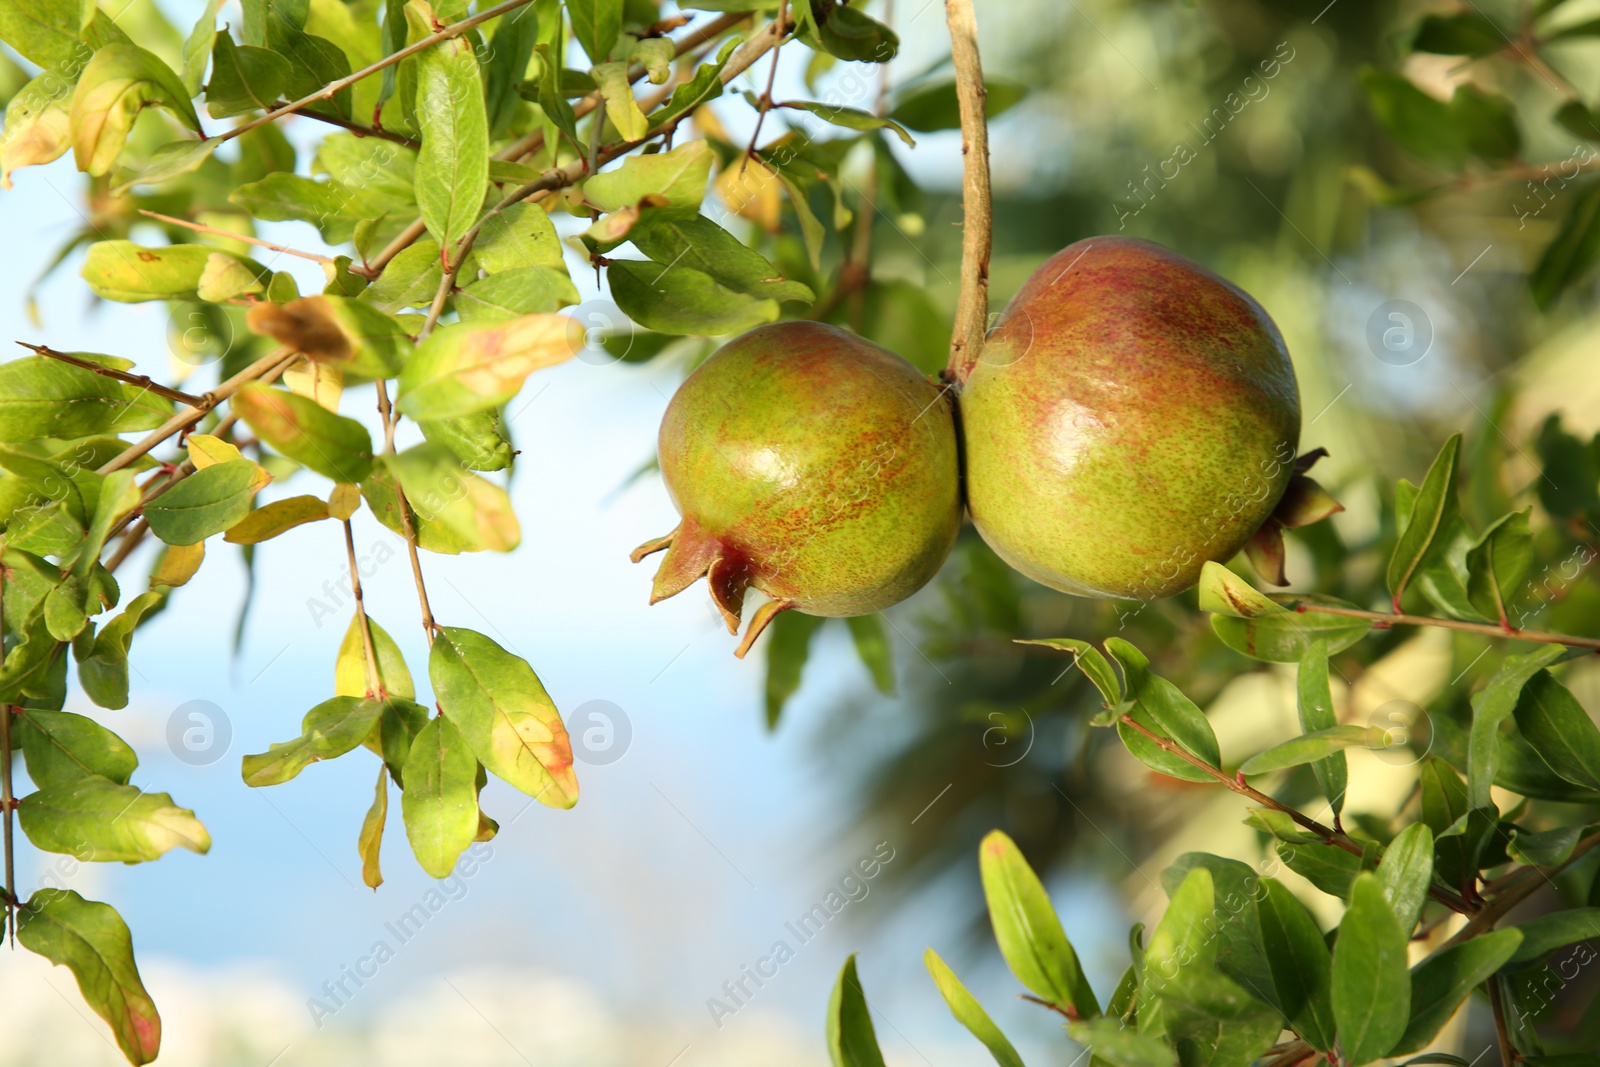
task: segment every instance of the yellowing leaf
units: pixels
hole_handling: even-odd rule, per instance
[[[249,513],[246,517],[225,532],[224,541],[237,544],[256,544],[275,537],[297,526],[329,517],[326,504],[317,496],[301,495],[272,502]]]
[[[189,545],[175,545],[167,547],[151,575],[150,582],[152,586],[176,587],[184,585],[198,570],[204,559],[204,541]]]
[[[69,117],[75,157],[79,169],[95,176],[106,174],[116,163],[139,111],[148,106],[162,106],[196,132],[202,130],[188,93],[175,73],[153,54],[132,44],[111,44],[97,51],[83,70],[74,93]]]
[[[758,224],[769,233],[779,232],[781,222],[781,184],[775,171],[760,161],[745,156],[719,174],[715,184],[717,193],[735,213]]]
[[[237,257],[220,253],[213,253],[208,258],[200,278],[197,294],[201,300],[209,302],[223,302],[248,293],[262,292],[266,287],[257,271],[253,270]]]
[[[359,509],[361,499],[359,485],[352,483],[337,483],[330,493],[327,502],[328,513],[333,517],[342,521],[348,519]]]
[[[4,129],[0,136],[0,188],[12,188],[11,173],[22,167],[49,163],[63,155],[71,146],[69,107],[70,97],[63,92],[62,78],[55,73],[45,72],[23,86],[6,106]]]
[[[282,376],[283,383],[294,393],[312,400],[331,412],[337,412],[343,389],[343,373],[339,368],[304,359],[292,365]]]
[[[457,326],[441,328],[419,346],[400,374],[398,410],[413,418],[434,420],[457,417],[500,406],[516,394],[529,373],[569,360],[582,345],[581,329],[569,317],[553,314],[534,314],[487,326]]]
[[[187,439],[190,461],[197,471],[221,463],[246,459],[236,446],[210,435],[192,434]],[[272,475],[256,463],[256,473],[249,490],[251,494],[258,492],[272,481]]]

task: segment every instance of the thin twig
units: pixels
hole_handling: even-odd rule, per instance
[[[336,126],[354,133],[359,137],[373,137],[416,150],[421,148],[421,142],[410,137],[375,126],[368,125],[323,112],[301,112],[305,117]],[[287,107],[286,103],[278,102],[273,105],[273,109]]]
[[[278,252],[295,256],[327,265],[336,265],[336,259],[237,233],[144,209],[139,209],[139,213],[151,218],[200,233],[212,234]]]
[[[1315,1054],[1315,1050],[1304,1041],[1296,1041],[1288,1046],[1285,1050],[1266,1063],[1265,1067],[1289,1067],[1302,1061]]]
[[[1248,785],[1240,775],[1231,775],[1190,752],[1174,740],[1151,730],[1127,714],[1123,714],[1119,721],[1143,735],[1162,749],[1180,758],[1233,791],[1263,806],[1287,815],[1306,830],[1322,838],[1323,842],[1358,856],[1364,856],[1363,846],[1345,834],[1326,826],[1295,809]],[[1456,894],[1437,886],[1429,886],[1429,896],[1460,914],[1472,915],[1474,910]]]
[[[96,473],[104,475],[123,468],[149,452],[171,437],[184,431],[198,422],[218,404],[230,397],[246,384],[283,370],[299,357],[299,353],[280,347],[259,359],[198,398],[201,403],[171,417],[161,426],[98,468]]]
[[[447,26],[347,76],[328,83],[311,94],[272,110],[262,116],[233,128],[210,139],[219,144],[316,103],[330,100],[339,92],[370,76],[423,51],[443,41],[458,37],[474,27],[531,2],[531,0],[506,0],[477,14]]]
[[[1524,879],[1508,887],[1496,896],[1475,915],[1440,948],[1447,948],[1470,939],[1491,929],[1513,909],[1542,888],[1551,884],[1554,878],[1592,850],[1600,846],[1600,830],[1580,841],[1566,860],[1558,864],[1532,867],[1542,877],[1534,879]]]
[[[960,286],[947,371],[958,382],[966,380],[982,351],[988,315],[988,274],[992,243],[992,210],[986,113],[986,98],[972,0],[944,0],[951,41],[963,143],[963,223]]]
[[[358,570],[357,556],[354,544],[352,525],[348,517],[342,521],[347,550],[351,587],[363,642],[368,698],[380,700],[387,698],[378,668],[377,660],[369,623],[364,606],[363,592]]]
[[[1320,603],[1310,604],[1295,604],[1291,601],[1284,606],[1293,606],[1297,612],[1336,615],[1369,620],[1386,626],[1401,625],[1431,626],[1503,638],[1600,650],[1600,639],[1529,630],[1520,630],[1492,624],[1402,613],[1379,612]]]
[[[1491,976],[1486,984],[1491,1005],[1496,1032],[1497,1042],[1503,1067],[1515,1067],[1517,1054],[1511,1039],[1507,1023],[1502,986],[1498,977]]]
[[[746,158],[754,155],[765,118],[773,106],[772,96],[781,52],[781,43],[773,52],[766,87],[758,102],[758,118],[745,152]],[[787,12],[787,0],[781,0],[776,21],[781,25],[785,20]]]
[[[149,533],[148,522],[141,517],[129,526],[112,555],[105,560],[103,564],[107,570],[114,573],[139,545]]]
[[[429,646],[433,644],[436,627],[421,568],[417,535],[405,493],[396,474],[393,485],[403,535],[406,541],[425,632]],[[377,379],[376,384],[379,409],[385,428],[385,441],[384,454],[394,454],[394,430],[399,416],[390,405],[385,379]]]
[[[84,369],[96,374],[138,387],[166,399],[192,406],[196,406],[201,402],[199,398],[156,382],[147,376],[134,374],[92,362],[71,354],[57,351],[45,346],[19,341],[15,343],[32,351],[38,355]]]

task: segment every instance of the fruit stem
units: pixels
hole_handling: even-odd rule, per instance
[[[1600,650],[1600,639],[1567,635],[1541,631],[1508,629],[1497,623],[1492,624],[1402,613],[1389,613],[1327,605],[1319,603],[1304,607],[1319,614],[1337,615],[1369,620],[1382,629],[1402,625],[1432,626],[1502,638],[1509,638],[1531,642]]]
[[[972,0],[944,0],[951,39],[963,145],[963,227],[960,284],[947,371],[958,382],[964,382],[981,353],[988,319],[988,274],[992,243],[992,202],[986,117],[986,97]]]

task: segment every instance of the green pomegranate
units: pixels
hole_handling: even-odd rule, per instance
[[[685,380],[668,406],[659,434],[660,470],[683,520],[671,534],[634,550],[633,561],[665,548],[650,602],[675,595],[703,575],[731,632],[737,633],[745,591],[752,586],[772,598],[755,614],[737,653],[742,657],[765,626],[782,609],[832,617],[870,614],[907,598],[935,575],[953,545],[961,519],[958,455],[952,403],[942,391],[901,357],[848,332],[814,321],[790,321],[758,327],[727,343]]]
[[[1241,290],[1185,258],[1146,240],[1098,236],[1067,247],[1033,274],[1005,309],[965,382],[959,403],[965,451],[967,505],[980,534],[1008,564],[1041,583],[1072,594],[1145,600],[1175,594],[1194,585],[1206,560],[1226,560],[1250,543],[1252,560],[1268,579],[1282,583],[1282,540],[1274,511],[1294,475],[1301,414],[1295,374],[1281,335],[1263,309]]]

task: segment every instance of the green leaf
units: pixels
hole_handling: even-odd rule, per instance
[[[1462,943],[1445,948],[1428,957],[1411,972],[1410,1018],[1402,1036],[1388,1054],[1396,1056],[1420,1050],[1432,1042],[1473,988],[1482,984],[1511,959],[1524,938],[1519,931],[1514,928],[1484,933]]]
[[[445,326],[433,332],[415,351],[400,373],[398,410],[411,418],[432,420],[458,417],[500,407],[515,396],[531,373],[569,360],[581,345],[573,320],[555,314],[525,315],[502,323]]]
[[[883,117],[858,109],[809,101],[796,100],[783,102],[779,107],[800,110],[817,115],[833,125],[859,131],[868,131],[880,129],[888,129],[894,132],[908,148],[915,147],[915,141],[901,123],[890,117]]]
[[[15,714],[16,732],[20,737],[29,777],[39,789],[67,786],[84,777],[97,776],[125,785],[138,765],[138,759],[132,748],[114,733],[87,717],[69,712],[19,708]]]
[[[155,429],[172,415],[172,404],[134,386],[47,357],[31,356],[0,364],[0,443],[24,443],[45,437],[71,439],[106,433],[114,434]],[[91,354],[73,353],[83,359]]]
[[[1539,961],[1555,949],[1578,942],[1600,938],[1600,907],[1584,907],[1548,914],[1519,924],[1510,928],[1521,933],[1523,939],[1508,962],[1513,965]]]
[[[1342,651],[1366,636],[1372,624],[1362,619],[1317,612],[1318,604],[1350,608],[1357,606],[1335,598],[1309,594],[1284,595],[1276,601],[1296,608],[1281,615],[1267,615],[1246,619],[1214,614],[1210,616],[1211,627],[1220,640],[1229,647],[1251,658],[1271,662],[1298,663],[1314,642],[1323,641],[1330,655]]]
[[[1508,656],[1486,686],[1472,697],[1473,717],[1469,745],[1468,768],[1468,790],[1470,807],[1485,808],[1492,806],[1491,787],[1494,781],[1503,722],[1513,715],[1524,687],[1533,676],[1567,655],[1568,650],[1553,644],[1525,654]]]
[[[799,689],[802,672],[808,657],[811,638],[824,622],[822,618],[795,611],[780,612],[768,626],[766,671],[764,687],[766,722],[769,730],[776,727],[784,704]]]
[[[1098,689],[1107,708],[1113,708],[1123,702],[1121,682],[1105,657],[1090,643],[1081,639],[1060,638],[1056,639],[1018,640],[1015,643],[1056,648],[1072,653],[1075,665]]]
[[[388,768],[384,765],[380,765],[376,784],[374,801],[364,818],[358,837],[358,853],[362,859],[363,883],[375,890],[383,883],[380,865],[380,851],[388,804]]]
[[[115,710],[127,706],[129,692],[127,656],[133,633],[141,618],[164,600],[164,593],[150,591],[133,598],[120,614],[102,627],[89,647],[87,655],[79,655],[78,671],[80,684],[92,701],[101,707]]]
[[[205,77],[207,62],[211,54],[214,38],[217,34],[216,22],[223,0],[205,0],[203,9],[183,43],[181,79],[188,96],[192,98],[200,93]]]
[[[388,529],[403,536],[405,532],[400,517],[399,498],[394,477],[388,466],[380,462],[369,477],[361,483],[361,494],[376,518]],[[421,548],[427,551],[444,554],[458,554],[465,551],[482,551],[485,546],[451,528],[434,516],[424,519],[413,506],[408,506],[411,527]]]
[[[521,531],[505,489],[465,469],[446,448],[428,441],[381,460],[391,475],[398,479],[411,507],[424,524],[437,524],[448,530],[461,551],[511,551],[520,543]]]
[[[1600,791],[1600,730],[1571,692],[1546,671],[1539,671],[1525,684],[1515,706],[1515,719],[1523,737],[1544,762],[1564,780]]]
[[[1365,67],[1359,74],[1373,112],[1388,132],[1418,158],[1447,170],[1460,170],[1473,155],[1494,163],[1516,157],[1521,141],[1513,106],[1505,98],[1480,91],[1469,84],[1459,85],[1449,103],[1441,102],[1421,90],[1400,73]]]
[[[1516,122],[1516,106],[1504,96],[1484,92],[1469,82],[1458,85],[1449,105],[1451,120],[1460,132],[1470,153],[1490,163],[1506,163],[1514,160],[1521,154],[1522,138]]]
[[[473,257],[479,268],[490,274],[527,267],[547,267],[565,273],[564,254],[560,239],[548,214],[540,205],[523,202],[514,204],[486,217],[473,248]],[[432,258],[437,259],[437,248]]]
[[[161,1023],[155,1004],[144,987],[134,960],[130,930],[115,910],[107,904],[86,900],[74,890],[48,888],[38,890],[17,913],[16,937],[24,947],[58,965],[66,965],[73,974],[86,1003],[110,1026],[118,1046],[131,1064],[146,1064],[155,1059],[160,1049]]]
[[[833,1067],[884,1067],[884,1061],[878,1045],[869,1010],[857,973],[855,957],[852,953],[842,968],[829,1000],[826,1027],[827,1044]]]
[[[539,18],[535,7],[531,4],[508,13],[498,20],[490,45],[484,73],[488,124],[491,137],[498,137],[506,133],[522,104],[517,89],[526,74],[539,34]]]
[[[1528,526],[1531,507],[1504,516],[1483,533],[1467,553],[1468,594],[1474,607],[1487,618],[1498,619],[1503,625],[1510,626],[1507,604],[1516,594],[1533,563],[1532,538]]]
[[[1591,141],[1600,140],[1600,120],[1581,100],[1571,99],[1563,103],[1552,117],[1557,124],[1574,135]]]
[[[1461,435],[1456,433],[1449,438],[1432,464],[1420,489],[1409,520],[1399,535],[1387,567],[1386,578],[1395,608],[1398,612],[1403,593],[1438,535],[1447,528],[1457,513],[1455,482]]]
[[[1248,775],[1262,774],[1324,760],[1351,747],[1382,748],[1388,735],[1382,728],[1351,725],[1337,725],[1298,736],[1268,749],[1245,761],[1239,768],[1240,773]]]
[[[1600,255],[1600,182],[1591,182],[1584,186],[1572,203],[1572,208],[1556,237],[1545,249],[1528,278],[1535,304],[1542,310],[1549,309],[1564,290],[1589,274]]]
[[[262,220],[273,221],[293,220],[312,222],[327,243],[336,244],[353,239],[362,220],[382,218],[393,213],[414,211],[409,203],[397,200],[386,194],[374,183],[357,186],[348,186],[336,180],[316,180],[287,172],[273,172],[256,181],[236,188],[228,195],[229,202]],[[284,299],[273,293],[273,299]]]
[[[1280,842],[1277,848],[1278,854],[1289,868],[1299,874],[1324,893],[1344,899],[1349,899],[1352,885],[1363,866],[1362,858],[1338,847],[1331,847],[1320,842],[1305,844]]]
[[[191,474],[145,506],[142,513],[154,535],[169,545],[188,545],[200,542],[235,525],[249,513],[252,498],[256,490],[258,467],[253,461],[241,458],[206,467]]]
[[[1113,637],[1105,641],[1106,650],[1122,669],[1127,700],[1133,705],[1127,714],[1140,724],[1175,741],[1180,747],[1213,767],[1221,766],[1220,750],[1213,730],[1201,710],[1171,682],[1149,672],[1147,659],[1138,649],[1122,639]],[[1214,780],[1210,775],[1161,747],[1126,723],[1118,722],[1118,734],[1130,752],[1152,769],[1183,780],[1209,782]]]
[[[398,646],[390,635],[368,614],[366,620],[377,663],[377,673],[384,692],[375,695],[415,700],[414,683]],[[335,693],[340,696],[365,697],[369,695],[367,683],[365,642],[361,629],[361,615],[354,614],[336,654],[334,677]]]
[[[160,106],[197,133],[202,131],[188,91],[175,73],[155,55],[132,44],[112,44],[98,50],[85,66],[74,91],[70,115],[74,154],[78,169],[95,176],[107,174],[119,158],[137,115],[146,107]]]
[[[912,130],[927,132],[959,128],[960,120],[955,78],[950,75],[931,80],[918,79],[896,89],[891,96],[889,117]],[[985,114],[990,121],[1009,110],[1026,97],[1029,91],[1024,83],[989,77],[985,79]]]
[[[1266,1014],[1270,1009],[1232,979],[1216,969],[1222,939],[1216,936],[1218,909],[1212,870],[1203,864],[1191,868],[1179,886],[1173,891],[1166,911],[1152,933],[1146,950],[1138,999],[1141,1024],[1150,1016],[1174,1011],[1179,1017],[1199,1015],[1214,1021],[1233,1021]],[[1271,1017],[1281,1027],[1281,1019],[1274,1010]]]
[[[699,64],[690,78],[678,84],[665,104],[648,115],[652,129],[657,131],[673,120],[720,96],[724,87],[720,72],[740,42],[736,37],[724,42],[716,56]]]
[[[6,0],[0,3],[0,38],[29,60],[60,78],[74,76],[92,50],[107,44],[127,41],[127,37],[105,13],[96,13],[88,26],[83,26],[84,5],[68,0]]]
[[[410,844],[425,873],[436,879],[450,875],[461,853],[474,841],[479,827],[476,778],[477,762],[449,718],[431,718],[413,740],[403,768],[402,814]]]
[[[204,854],[211,845],[208,833],[190,810],[176,807],[167,793],[152,793],[98,776],[85,776],[67,784],[45,788],[22,798],[17,814],[23,829],[34,846],[44,851],[73,855],[81,861],[134,863],[154,860],[176,846]]]
[[[476,221],[483,204],[488,182],[488,124],[479,64],[469,41],[457,37],[432,46],[415,57],[417,79],[416,112],[423,143],[418,155],[415,173],[416,196],[427,230],[451,256],[456,243]]]
[[[455,306],[463,323],[478,325],[495,325],[529,315],[551,314],[561,308],[579,303],[581,297],[566,271],[537,266],[507,270],[468,285],[455,294]]]
[[[880,692],[890,696],[895,690],[895,681],[890,640],[884,626],[882,616],[874,614],[870,615],[849,617],[847,621],[858,656],[871,674],[875,685]]]
[[[194,299],[211,255],[219,254],[214,246],[197,244],[170,245],[161,247],[144,247],[125,240],[98,241],[91,245],[80,273],[96,295],[109,300],[128,303],[155,300]]]
[[[1328,654],[1323,641],[1313,641],[1301,657],[1297,670],[1297,708],[1301,729],[1309,733],[1339,725],[1333,707],[1329,676]],[[1313,772],[1336,817],[1342,810],[1348,785],[1348,760],[1342,751],[1313,762]]]
[[[1412,48],[1417,51],[1446,55],[1456,55],[1476,57],[1490,54],[1510,45],[1508,39],[1490,19],[1478,10],[1448,15],[1427,15],[1420,22],[1412,42]]]
[[[373,466],[373,450],[370,434],[363,424],[329,411],[312,399],[257,383],[249,383],[235,394],[231,402],[232,408],[262,440],[279,452],[313,471],[337,482],[358,483],[370,474]]]
[[[1203,565],[1198,588],[1199,607],[1204,611],[1239,618],[1250,618],[1282,614],[1285,609],[1249,584],[1246,580],[1219,563],[1208,561]]]
[[[403,786],[405,765],[416,738],[430,721],[428,709],[410,700],[396,697],[385,700],[379,723],[379,752],[396,784]]]
[[[464,628],[440,627],[430,652],[429,673],[437,702],[481,763],[491,773],[550,807],[571,808],[578,800],[578,783],[573,770],[570,740],[555,705],[528,663],[482,634]]]
[[[287,59],[266,48],[236,45],[227,32],[217,32],[212,57],[212,72],[206,88],[206,107],[212,118],[222,119],[257,110],[267,111],[283,94],[291,78],[291,66]]]
[[[245,784],[254,787],[282,784],[292,779],[313,762],[336,758],[360,746],[377,724],[382,708],[380,701],[348,696],[337,696],[314,707],[303,717],[300,736],[288,742],[272,744],[266,753],[243,756],[241,772]]]
[[[418,427],[428,441],[443,445],[469,470],[492,471],[505,469],[511,466],[514,454],[512,443],[500,428],[500,413],[490,410],[456,418],[441,420],[424,420],[418,423]]]
[[[1333,1048],[1336,1031],[1332,1005],[1331,955],[1317,923],[1305,906],[1282,884],[1271,878],[1264,882],[1266,890],[1259,903],[1263,947],[1269,966],[1279,1005],[1292,1027],[1314,1048],[1326,1052]]]
[[[1022,1059],[1008,1039],[983,1008],[933,949],[929,947],[924,954],[924,963],[941,995],[955,1018],[986,1047],[1000,1067],[1024,1067]]]
[[[622,0],[566,0],[565,4],[572,26],[573,35],[594,64],[604,63],[616,42],[622,24],[624,4]]]
[[[1514,826],[1510,830],[1511,839],[1506,846],[1510,857],[1518,862],[1538,866],[1562,864],[1568,860],[1580,840],[1598,828],[1580,825],[1557,828],[1541,832],[1530,832]]]
[[[1407,827],[1388,845],[1375,873],[1386,900],[1401,929],[1406,933],[1408,939],[1415,929],[1426,901],[1433,874],[1434,852],[1434,837],[1429,827],[1422,822]]]
[[[1386,899],[1378,876],[1366,873],[1357,876],[1351,888],[1350,905],[1342,919],[1332,961],[1332,1001],[1343,1057],[1354,1067],[1380,1059],[1402,1038],[1410,1015],[1410,978],[1407,965],[1408,937]]]
[[[1120,1019],[1103,1017],[1093,1020],[1068,1023],[1067,1028],[1070,1037],[1091,1052],[1093,1064],[1106,1064],[1112,1067],[1175,1067],[1179,1060],[1173,1048],[1158,1038],[1140,1033],[1132,1026]]]
[[[588,201],[608,213],[636,206],[648,197],[661,198],[654,202],[660,218],[692,218],[698,215],[706,190],[714,154],[705,140],[692,140],[667,152],[626,156],[618,169],[597,174],[583,184],[583,192]]]
[[[898,36],[886,26],[855,8],[824,3],[820,0],[799,0],[796,4],[797,34],[809,46],[841,60],[877,63],[887,63],[897,54]]]
[[[383,272],[361,295],[360,300],[385,313],[395,313],[406,307],[427,307],[435,296],[442,280],[439,245],[424,237],[395,256]],[[476,258],[478,245],[474,244]]]
[[[622,311],[643,327],[663,333],[681,335],[732,335],[777,319],[780,313],[776,300],[755,298],[724,287],[709,275],[691,268],[669,267],[661,264],[616,260],[607,268],[613,296]]]
[[[330,83],[348,76],[351,72],[349,60],[342,48],[325,38],[303,32],[303,19],[299,25],[284,16],[282,3],[269,4],[265,40],[253,39],[246,33],[247,43],[255,45],[265,44],[271,51],[288,59],[290,64],[290,77],[286,94],[297,99],[316,93]],[[353,111],[354,94],[351,88],[347,87],[335,93],[330,102],[314,104],[307,110],[328,112],[345,119],[355,118]]]
[[[760,299],[810,302],[816,298],[810,288],[800,282],[783,279],[780,270],[765,257],[742,243],[724,228],[703,217],[658,220],[630,232],[629,238],[636,247],[656,263],[676,267],[691,268],[707,275],[726,288]]]
[[[1013,841],[999,830],[991,831],[980,844],[980,871],[990,917],[1000,951],[1016,977],[1035,994],[1062,1010],[1074,1010],[1081,1018],[1100,1015],[1100,1006],[1041,883]]]

